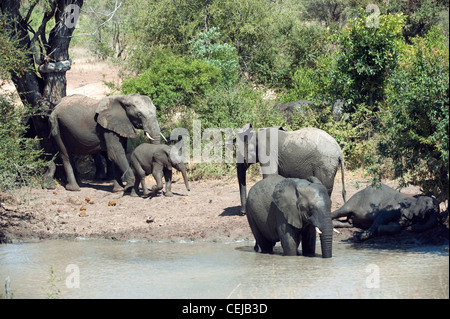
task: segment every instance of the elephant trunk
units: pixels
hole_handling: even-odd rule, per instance
[[[181,172],[182,174],[186,189],[189,191],[190,191],[190,188],[187,175],[186,168],[184,168]]]
[[[330,217],[324,222],[320,224],[322,225],[320,229],[321,233],[320,236],[322,255],[323,258],[331,258],[332,256],[332,252],[333,230],[333,226],[331,218]]]

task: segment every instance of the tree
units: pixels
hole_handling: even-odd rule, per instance
[[[68,51],[72,34],[76,25],[80,10],[83,4],[83,0],[49,0],[45,1],[33,0],[27,1],[3,0],[0,5],[1,17],[6,24],[5,28],[11,37],[18,39],[17,47],[26,52],[25,62],[28,66],[21,74],[10,70],[11,78],[24,105],[39,108],[40,112],[32,117],[29,123],[38,136],[43,139],[43,146],[47,152],[51,151],[51,144],[47,141],[48,133],[47,117],[53,108],[66,94],[66,71],[71,68]],[[34,10],[40,8],[43,12],[42,21],[36,30],[31,27],[31,17]],[[47,25],[54,18],[54,26],[49,33],[45,32]]]
[[[41,137],[41,146],[50,157],[57,153],[49,138],[49,130],[48,117],[53,108],[66,94],[66,71],[70,69],[71,62],[68,51],[72,35],[78,19],[83,0],[31,0],[27,1],[5,0],[0,3],[1,18],[5,23],[5,30],[11,38],[17,39],[17,46],[19,50],[26,52],[24,62],[27,66],[24,71],[19,73],[11,69],[10,72],[11,78],[24,105],[38,110],[28,118],[29,133]],[[41,23],[37,29],[33,29],[31,25],[31,18],[34,11],[39,9],[43,11]],[[52,181],[55,166],[52,164],[45,181],[48,187]],[[55,22],[50,32],[46,32],[47,26],[51,20]]]
[[[405,17],[401,14],[378,15],[373,22],[365,10],[361,9],[360,17],[350,20],[347,26],[334,36],[338,47],[335,58],[336,62],[336,72],[334,76],[333,91],[337,98],[343,98],[347,105],[345,111],[352,112],[357,104],[364,103],[372,107],[378,102],[382,101],[384,97],[384,88],[390,73],[395,69],[400,46],[403,42],[402,31]]]
[[[384,135],[378,147],[381,163],[388,158],[392,158],[395,171],[395,178],[400,178],[404,185],[410,183],[421,186],[426,194],[433,194],[440,202],[448,200],[449,194],[449,48],[445,38],[437,27],[432,27],[424,38],[418,37],[412,39],[413,44],[406,46],[399,60],[399,66],[392,75],[386,89],[387,93],[386,106],[380,111],[380,121]]]

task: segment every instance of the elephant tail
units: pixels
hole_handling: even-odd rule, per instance
[[[49,117],[49,121],[51,129],[50,134],[51,136],[56,137],[59,133],[59,123],[56,114],[53,112],[52,112]]]
[[[345,204],[346,200],[346,196],[345,183],[344,173],[345,169],[344,157],[342,151],[341,154],[339,158],[340,163],[341,167],[341,171],[342,185],[342,196]]]

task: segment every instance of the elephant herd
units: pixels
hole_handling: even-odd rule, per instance
[[[332,242],[333,230],[338,227],[358,227],[365,231],[355,233],[354,237],[358,242],[381,234],[394,234],[409,226],[415,231],[424,231],[435,225],[439,215],[439,208],[434,198],[426,196],[408,197],[385,185],[378,188],[370,186],[353,195],[347,202],[344,181],[344,155],[336,140],[324,131],[314,128],[306,128],[295,131],[287,131],[280,127],[262,134],[258,134],[254,142],[250,143],[248,138],[241,141],[244,145],[243,154],[236,154],[241,160],[236,164],[240,193],[241,213],[246,215],[256,241],[255,250],[270,254],[276,242],[280,241],[284,255],[297,255],[300,242],[302,246],[302,255],[315,256],[316,233],[321,241],[322,258],[332,257]],[[114,191],[130,191],[132,196],[137,196],[141,183],[144,196],[149,196],[150,192],[145,183],[145,176],[152,174],[157,184],[151,188],[152,193],[163,189],[162,176],[166,184],[165,196],[171,196],[172,167],[179,170],[182,174],[186,188],[190,190],[186,169],[183,159],[171,151],[171,147],[161,143],[161,133],[157,118],[156,109],[149,97],[137,94],[104,97],[100,101],[81,95],[67,96],[55,107],[49,118],[52,138],[58,149],[67,178],[66,189],[72,191],[80,190],[72,163],[72,155],[105,154],[115,167]],[[271,138],[277,140],[274,174],[263,174],[263,179],[250,188],[247,198],[246,171],[252,163],[260,162],[262,168],[268,164],[260,161],[259,154],[270,152],[268,146]],[[342,194],[345,204],[338,210],[331,212],[331,197],[335,176],[339,167],[341,168],[342,184]],[[137,137],[136,129],[142,129],[151,142],[139,145],[131,154],[127,154],[127,139]],[[251,125],[246,125],[241,132],[252,130]],[[249,158],[252,148],[257,158]],[[48,173],[53,178],[54,166]]]

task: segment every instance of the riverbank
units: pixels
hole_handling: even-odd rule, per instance
[[[161,194],[150,198],[134,197],[112,192],[112,182],[100,182],[86,181],[79,192],[68,192],[59,184],[55,190],[39,189],[22,189],[8,194],[4,193],[0,194],[0,241],[4,243],[33,241],[45,239],[73,239],[78,238],[123,240],[142,239],[152,241],[194,241],[215,242],[253,240],[253,236],[249,227],[246,216],[240,214],[239,188],[236,180],[217,180],[191,181],[191,192],[186,191],[180,175],[176,177],[172,189],[174,197],[166,197]],[[439,244],[448,240],[448,220],[446,225],[429,233],[414,235],[407,231],[395,236],[379,237],[367,244],[390,242],[412,243],[421,242]],[[368,181],[354,179],[346,184],[347,198],[366,186]],[[340,183],[336,182],[332,197],[332,211],[343,205]],[[334,234],[334,239],[340,241],[350,241],[356,228],[339,229],[340,234]],[[403,193],[414,195],[420,191],[415,186],[402,189]],[[148,182],[149,186],[154,183],[150,175]],[[256,182],[249,182],[248,189]]]

